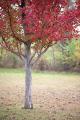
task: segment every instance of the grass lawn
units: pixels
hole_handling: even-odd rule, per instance
[[[23,70],[13,69],[0,69],[0,120],[80,120],[80,74],[76,73],[68,73],[62,72],[64,73],[49,72],[35,72],[32,74],[33,78],[32,95],[33,99],[34,109],[32,110],[26,110],[22,109],[23,104],[24,100],[24,76],[25,78],[24,72]]]

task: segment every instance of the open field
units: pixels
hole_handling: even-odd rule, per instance
[[[23,70],[5,69],[0,69],[0,120],[80,120],[80,74],[74,73],[58,73],[40,72],[38,73],[34,72],[33,75],[33,81],[32,92],[34,108],[33,110],[26,110],[22,109],[23,104],[24,92],[24,74]]]

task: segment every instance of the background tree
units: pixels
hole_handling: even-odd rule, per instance
[[[21,58],[25,60],[25,69],[26,73],[25,80],[25,97],[24,108],[33,108],[32,101],[31,88],[32,80],[31,71],[31,67],[41,56],[43,54],[47,51],[47,49],[59,41],[65,41],[67,38],[70,39],[74,37],[79,37],[78,32],[75,28],[80,24],[80,12],[79,8],[80,4],[79,0],[76,4],[75,9],[69,9],[69,7],[70,5],[68,0],[23,0],[0,0],[0,16],[1,14],[0,21],[0,34],[1,38],[0,41],[0,45],[7,50],[8,50],[19,56]]]

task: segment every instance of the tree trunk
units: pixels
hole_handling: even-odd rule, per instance
[[[32,79],[31,70],[30,59],[31,53],[30,46],[32,45],[29,44],[27,45],[25,45],[25,73],[26,71],[25,80],[25,94],[24,107],[26,109],[32,109],[33,108],[32,99],[32,89],[31,91],[32,83]]]

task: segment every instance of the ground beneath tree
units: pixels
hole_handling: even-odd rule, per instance
[[[24,93],[24,75],[22,71],[18,72],[14,70],[6,72],[6,70],[1,70],[0,75],[0,120],[80,120],[80,76],[79,74],[63,73],[33,73],[33,80],[32,93],[34,108],[33,110],[25,110],[21,108],[23,103]],[[5,72],[2,72],[3,71]]]

